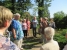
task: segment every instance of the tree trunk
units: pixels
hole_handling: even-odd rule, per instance
[[[44,9],[38,9],[39,20],[41,16],[42,18],[44,13],[44,11],[43,13]],[[40,7],[44,8],[44,0],[40,0],[42,1],[38,3],[38,7]]]
[[[12,4],[12,8],[10,8],[14,11],[11,12],[15,13],[15,4],[16,0],[11,0]]]

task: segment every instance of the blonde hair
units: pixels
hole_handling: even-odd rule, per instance
[[[7,8],[3,7],[5,6],[0,6],[0,27],[3,27],[4,22],[7,20],[11,21],[10,20],[12,19],[13,15],[11,11]]]
[[[46,29],[45,27],[44,33],[45,31],[45,36],[46,36],[51,39],[53,39],[54,33],[55,35],[55,30],[51,27],[47,27]]]

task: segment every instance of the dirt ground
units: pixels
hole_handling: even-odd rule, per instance
[[[41,39],[39,34],[38,33],[36,38],[34,37],[33,36],[32,31],[31,29],[29,35],[26,39],[25,37],[23,43],[25,45],[21,46],[25,49],[23,50],[40,50],[40,48],[42,45],[42,43],[40,43],[40,39]]]

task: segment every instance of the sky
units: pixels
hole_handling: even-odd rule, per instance
[[[53,18],[54,17],[53,14],[59,11],[62,11],[67,14],[67,0],[54,0],[51,2],[51,6],[49,7],[50,17]],[[29,9],[28,13],[29,11],[31,15],[33,15],[38,16],[37,11],[34,15],[33,12],[34,12],[33,9]],[[33,4],[36,4],[33,2],[33,0],[32,1]],[[35,6],[33,8],[37,6],[35,5]]]

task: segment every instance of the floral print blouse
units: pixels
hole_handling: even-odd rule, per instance
[[[20,50],[17,46],[17,45],[12,42],[11,42],[9,37],[7,38],[4,36],[0,35],[0,50]]]

